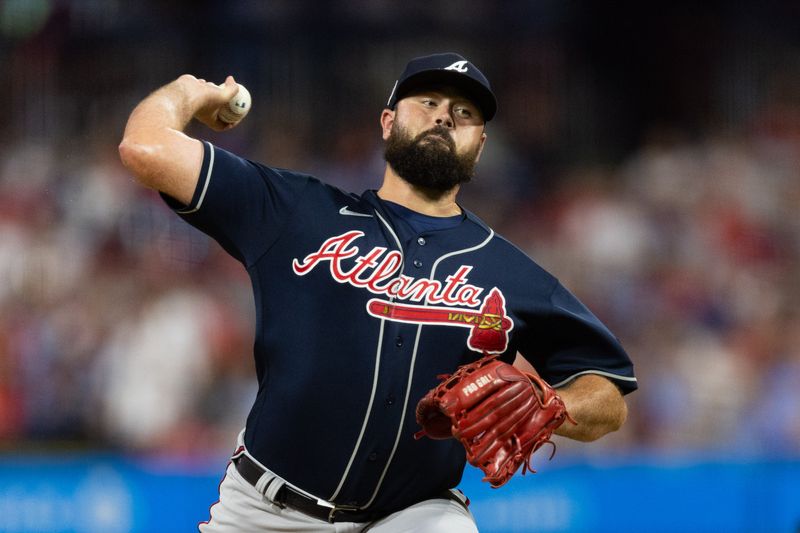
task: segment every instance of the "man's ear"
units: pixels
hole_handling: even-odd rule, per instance
[[[381,114],[380,120],[382,129],[382,136],[383,140],[388,140],[394,121],[395,117],[395,111],[390,109],[384,109]]]
[[[475,161],[476,164],[479,161],[487,138],[487,134],[483,131],[480,138],[480,142],[478,152]]]

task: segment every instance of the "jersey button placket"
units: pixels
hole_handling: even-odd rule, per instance
[[[423,264],[422,260],[418,259],[414,259],[413,262],[414,267],[419,268],[420,268],[424,265]]]
[[[426,243],[426,241],[424,237],[420,236],[419,238],[418,236],[417,242],[419,246],[424,246]]]

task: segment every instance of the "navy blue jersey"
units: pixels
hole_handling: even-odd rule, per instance
[[[397,208],[387,206],[372,190],[359,195],[345,193],[310,176],[254,163],[206,143],[200,180],[190,206],[170,204],[184,219],[218,241],[224,249],[244,264],[252,281],[256,309],[255,360],[259,390],[246,424],[245,443],[250,453],[267,467],[291,483],[320,498],[338,503],[392,512],[459,484],[465,462],[465,451],[457,440],[416,439],[415,405],[438,381],[436,377],[491,352],[510,363],[520,351],[546,380],[557,387],[586,372],[610,377],[625,393],[637,388],[631,361],[611,332],[551,275],[469,212],[444,229],[414,230],[414,224],[400,223]]]

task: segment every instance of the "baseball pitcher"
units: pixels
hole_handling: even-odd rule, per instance
[[[231,76],[221,86],[186,74],[149,95],[131,113],[120,148],[121,160],[142,185],[157,190],[177,215],[213,238],[245,267],[252,281],[256,311],[254,355],[259,391],[236,446],[208,521],[199,525],[201,532],[268,531],[477,532],[466,496],[456,490],[467,462],[483,471],[486,482],[499,489],[517,472],[533,470],[532,454],[556,434],[588,442],[619,428],[627,414],[624,394],[637,389],[632,363],[614,335],[554,277],[457,202],[459,188],[470,180],[487,140],[486,124],[496,115],[497,103],[488,80],[472,62],[455,53],[443,53],[412,59],[396,81],[379,119],[385,146],[386,167],[379,188],[354,195],[312,176],[255,162],[183,133],[193,118],[219,132],[236,126],[242,115],[225,111],[234,99],[241,110],[248,102]]]

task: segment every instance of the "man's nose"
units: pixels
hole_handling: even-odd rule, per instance
[[[437,126],[441,125],[447,128],[453,128],[454,124],[453,118],[448,111],[442,111],[438,117],[437,117],[435,122]]]

